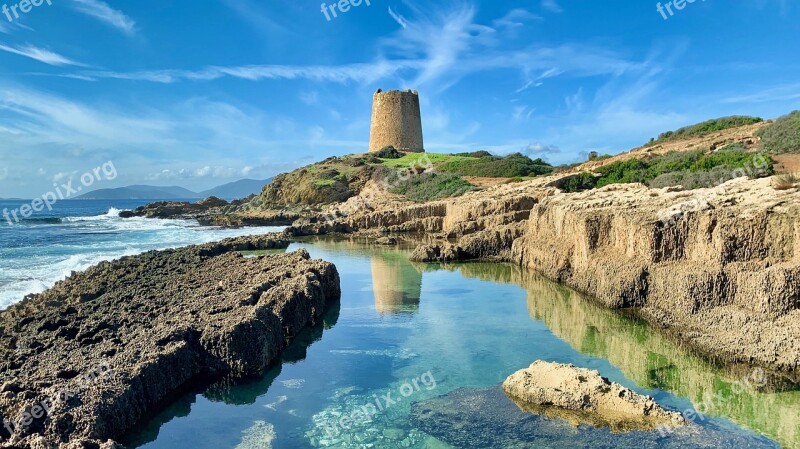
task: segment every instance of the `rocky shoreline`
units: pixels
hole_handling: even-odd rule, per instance
[[[286,254],[246,258],[237,251],[287,248],[289,241],[279,234],[248,238],[231,239],[218,243],[147,253],[101,264],[61,282],[42,294],[33,295],[0,314],[0,348],[4,361],[0,370],[0,417],[4,424],[0,430],[0,448],[107,448],[120,447],[115,441],[156,408],[160,402],[195,380],[254,375],[265,370],[296,333],[320,319],[327,305],[340,297],[339,275],[333,264],[311,259],[304,250]]]
[[[203,226],[217,226],[229,228],[235,228],[253,226],[289,226],[297,220],[307,215],[297,210],[274,210],[258,214],[243,212],[238,210],[248,199],[244,199],[230,202],[214,197],[210,197],[194,203],[178,201],[170,201],[151,203],[131,211],[124,211],[120,213],[120,218],[134,218],[181,219],[196,220]]]
[[[390,242],[404,234],[423,241],[411,258],[418,262],[498,261],[515,263],[589,295],[609,309],[630,309],[694,349],[722,362],[753,364],[800,379],[800,196],[797,189],[775,190],[768,179],[737,178],[718,187],[685,191],[670,188],[656,189],[639,184],[619,184],[579,193],[564,193],[557,187],[567,173],[496,186],[456,198],[417,203],[402,200],[368,183],[360,195],[316,213],[308,212],[285,218],[296,218],[286,232],[293,236],[348,234],[370,236]],[[286,212],[276,210],[250,213],[266,217]],[[224,220],[239,220],[235,213]]]
[[[553,176],[525,182],[498,186],[456,198],[419,204],[391,202],[345,214],[332,207],[324,217],[299,220],[287,231],[294,235],[355,234],[376,236],[422,234],[427,242],[416,249],[412,259],[424,262],[442,262],[475,260],[512,262],[587,294],[607,308],[633,310],[653,324],[718,361],[757,365],[797,379],[800,371],[800,196],[797,189],[774,190],[769,179],[753,180],[741,177],[715,188],[686,191],[649,188],[640,184],[620,184],[580,193],[564,193],[552,186],[560,178]]]

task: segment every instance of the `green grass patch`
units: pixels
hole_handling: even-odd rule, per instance
[[[460,196],[469,191],[475,190],[477,188],[457,175],[445,173],[423,173],[397,182],[391,190],[392,193],[401,194],[413,201],[423,202],[443,198]]]
[[[504,157],[490,156],[452,160],[437,165],[436,169],[440,171],[465,176],[499,178],[510,178],[536,176],[552,173],[553,167],[541,159],[533,160],[519,153],[515,153]]]
[[[772,154],[793,153],[800,153],[800,111],[794,111],[788,115],[780,118],[757,133],[757,136],[761,138],[761,142],[764,150]]]
[[[538,176],[551,173],[554,169],[551,165],[540,159],[533,160],[519,153],[512,154],[504,157],[494,156],[484,151],[479,152],[455,154],[421,153],[407,154],[397,159],[381,159],[383,166],[396,169],[419,167],[432,167],[435,171],[464,176],[499,178],[508,178]]]
[[[651,140],[650,144],[654,144],[700,136],[727,129],[763,122],[763,118],[747,116],[730,116],[706,121],[701,123],[660,134],[658,138]]]
[[[334,185],[337,181],[336,179],[317,179],[315,180],[314,181],[314,185],[319,187],[323,187],[330,186]]]
[[[453,161],[474,161],[475,159],[468,156],[464,156],[435,153],[409,153],[398,159],[381,159],[383,166],[391,168],[411,168],[415,166],[425,166],[429,163],[435,165]]]

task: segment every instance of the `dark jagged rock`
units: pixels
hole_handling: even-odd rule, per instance
[[[0,431],[0,447],[30,448],[81,447],[113,447],[111,441],[125,433],[172,393],[194,380],[260,374],[301,329],[320,320],[327,303],[340,297],[339,277],[334,265],[313,259],[303,250],[288,254],[245,258],[237,250],[285,248],[289,243],[280,235],[237,239],[180,249],[148,253],[101,264],[61,282],[42,294],[34,295],[0,314],[0,391],[0,418],[11,422]]]
[[[723,448],[777,449],[778,445],[762,437],[733,434],[728,430],[708,425],[704,427],[688,426],[665,429],[663,433],[659,431],[638,431],[621,434],[613,433],[607,428],[598,428],[584,425],[576,428],[567,421],[557,417],[538,416],[521,409],[505,396],[500,386],[487,389],[459,389],[444,396],[413,404],[410,418],[412,425],[446,443],[462,449],[482,449],[486,448],[525,449],[536,447],[609,448],[647,449],[678,448],[712,449]]]
[[[398,239],[394,237],[388,236],[384,236],[377,239],[376,238],[376,243],[380,245],[390,246],[394,246],[398,244]]]
[[[157,202],[145,205],[138,208],[133,211],[124,211],[120,213],[120,218],[146,217],[144,218],[193,218],[199,215],[210,213],[216,210],[220,212],[226,207],[231,205],[226,201],[212,196],[194,203],[188,202]]]
[[[463,252],[459,246],[447,243],[436,245],[419,245],[415,250],[410,257],[410,260],[416,262],[424,262],[428,263],[435,262],[450,262],[464,260]]]
[[[278,210],[256,211],[240,210],[240,206],[254,197],[243,200],[237,200],[230,203],[215,197],[210,197],[196,203],[184,202],[158,202],[145,205],[131,211],[120,211],[120,218],[132,218],[137,217],[167,219],[194,219],[204,226],[236,227],[259,226],[288,226],[305,215],[300,211]]]

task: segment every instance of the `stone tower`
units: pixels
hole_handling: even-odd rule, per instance
[[[418,92],[410,90],[404,91],[390,91],[384,92],[380,89],[374,94],[373,103],[369,152],[376,152],[388,146],[392,146],[398,150],[406,152],[424,152],[420,108]]]

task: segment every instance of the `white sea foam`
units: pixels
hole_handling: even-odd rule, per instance
[[[111,208],[104,214],[95,216],[63,218],[61,225],[51,226],[47,229],[53,233],[53,240],[43,243],[33,238],[33,234],[20,236],[20,241],[38,241],[33,244],[0,249],[0,309],[15,303],[28,294],[41,292],[73,273],[82,271],[101,262],[137,254],[151,250],[158,250],[214,241],[229,237],[275,232],[284,229],[277,227],[226,229],[201,227],[195,221],[169,219],[165,220],[140,218],[124,219],[119,217],[121,209]],[[70,235],[70,241],[62,240],[61,235]],[[28,232],[43,232],[32,228]]]

